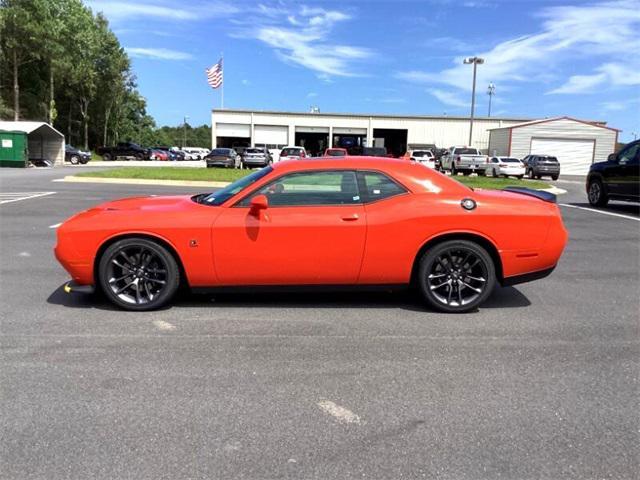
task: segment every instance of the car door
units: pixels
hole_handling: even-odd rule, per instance
[[[353,284],[357,282],[361,266],[366,234],[366,216],[359,192],[355,172],[350,170],[314,170],[286,174],[259,188],[233,206],[225,209],[215,221],[212,234],[215,271],[220,285],[288,285]],[[251,198],[264,194],[268,202],[267,209],[255,211],[250,207]]]
[[[619,194],[619,195],[636,197],[640,194],[639,190],[640,176],[640,165],[638,161],[640,157],[640,142],[634,142],[622,149],[617,156],[617,164],[613,167],[611,177],[609,188],[611,193]]]

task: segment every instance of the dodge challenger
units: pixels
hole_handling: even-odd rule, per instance
[[[130,310],[153,310],[169,303],[181,285],[195,291],[292,287],[361,288],[415,286],[432,308],[445,312],[465,312],[479,308],[497,284],[510,285],[545,277],[556,267],[568,238],[553,194],[515,187],[499,191],[475,190],[418,163],[371,157],[342,157],[277,163],[257,171],[215,192],[188,196],[148,196],[111,201],[74,215],[58,227],[55,256],[72,277],[64,290],[90,293],[99,288],[116,306]]]

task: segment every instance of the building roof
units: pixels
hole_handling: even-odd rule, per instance
[[[594,121],[582,120],[567,116],[557,116],[559,117],[545,118],[547,119],[536,120],[525,122],[514,125],[499,127],[488,129],[489,131],[507,129],[513,129],[536,124],[545,123],[561,120],[569,120],[593,126],[607,129],[615,131],[620,133],[621,130],[606,126],[606,122],[602,121]]]
[[[317,113],[303,112],[283,111],[261,110],[239,109],[227,109],[213,108],[211,113],[243,113],[247,114],[254,113],[260,114],[279,115],[309,116],[320,117],[361,117],[384,118],[417,119],[430,120],[428,119],[439,120],[469,120],[469,116],[428,115],[411,115],[391,114],[351,113]],[[506,121],[529,122],[533,120],[531,117],[482,117],[474,116],[474,120]]]
[[[12,131],[23,132],[29,134],[42,127],[45,126],[49,131],[54,132],[59,136],[64,138],[64,135],[58,131],[49,124],[44,122],[26,121],[0,121],[0,130],[8,131]]]

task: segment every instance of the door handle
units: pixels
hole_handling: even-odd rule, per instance
[[[357,221],[359,218],[358,214],[354,214],[350,215],[341,217],[342,220],[345,221]]]

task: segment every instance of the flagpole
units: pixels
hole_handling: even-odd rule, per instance
[[[221,60],[222,72],[221,93],[221,109],[224,109],[224,71],[225,67],[224,62],[224,56],[222,51],[221,54]]]

